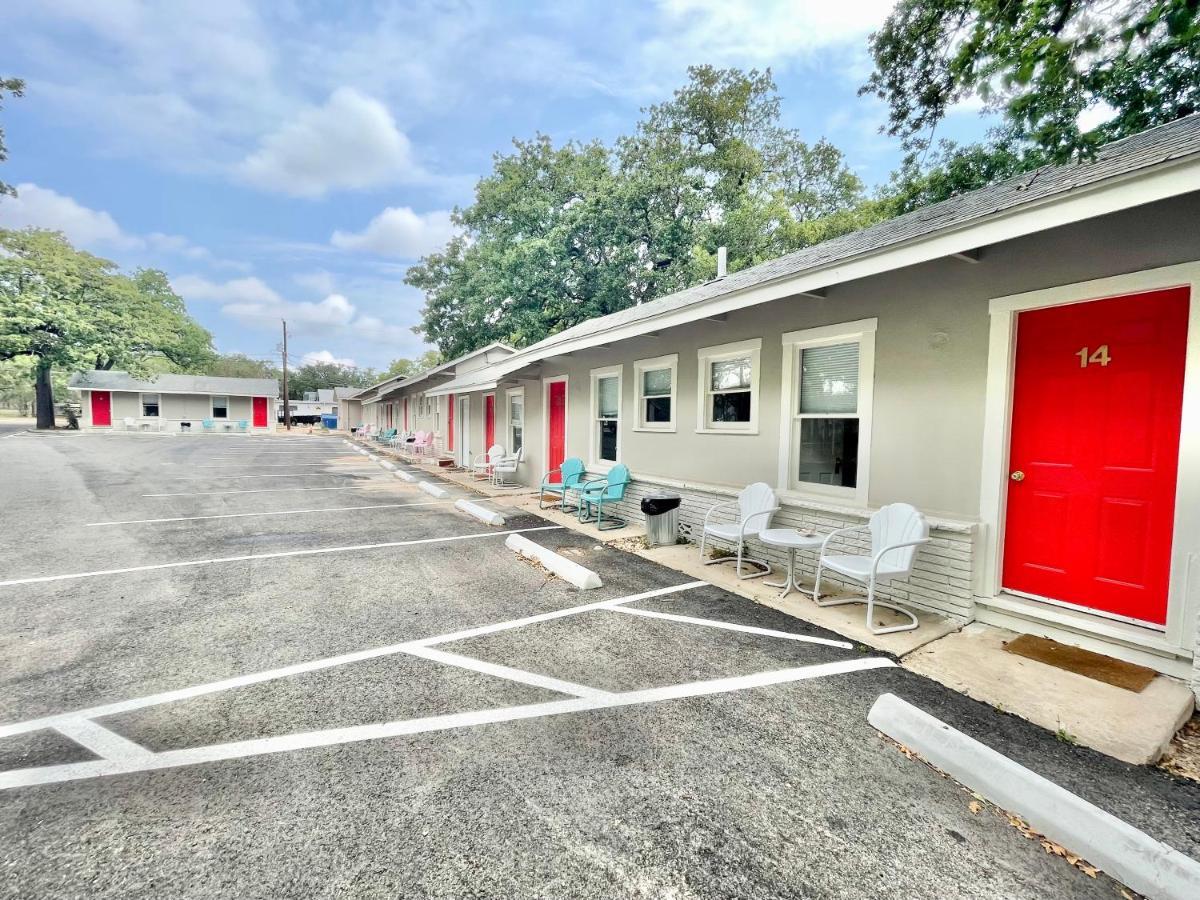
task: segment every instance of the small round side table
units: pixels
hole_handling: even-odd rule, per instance
[[[819,551],[823,544],[826,536],[818,534],[805,535],[794,529],[785,528],[763,530],[756,538],[766,545],[783,548],[789,550],[789,557],[786,580],[782,582],[762,582],[766,585],[783,588],[779,598],[786,597],[793,589],[801,590],[795,578],[795,560],[797,550]]]

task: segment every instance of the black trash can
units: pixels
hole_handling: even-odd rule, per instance
[[[673,545],[676,541],[678,531],[679,509],[682,497],[677,493],[662,491],[646,495],[639,504],[645,517],[646,541],[647,546]]]

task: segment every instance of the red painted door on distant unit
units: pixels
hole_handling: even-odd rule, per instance
[[[1188,321],[1189,289],[1180,288],[1022,312],[1018,315],[1003,575],[1004,588],[1156,625],[1166,623]]]
[[[494,445],[495,429],[495,395],[487,395],[485,398],[485,450],[489,450]]]
[[[111,427],[111,395],[109,391],[91,391],[91,406],[92,426],[97,427]]]
[[[455,401],[455,394],[448,394],[448,416],[447,439],[447,449],[453,452],[454,446]]]
[[[565,381],[549,382],[547,394],[548,412],[548,452],[547,465],[550,470],[557,470],[565,458],[566,404],[566,395],[567,385]],[[551,483],[561,483],[561,475],[555,471],[551,478]]]
[[[252,400],[252,423],[254,428],[264,428],[268,426],[268,399],[265,397],[254,397]]]

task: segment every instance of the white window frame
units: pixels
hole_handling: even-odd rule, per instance
[[[151,392],[139,392],[139,402],[138,406],[140,418],[154,418],[158,419],[162,418],[162,394]],[[147,396],[157,396],[158,413],[152,416],[145,413],[145,405],[144,398]]]
[[[220,418],[224,421],[228,421],[231,419],[230,412],[230,397],[227,395],[210,395],[210,418],[215,420]],[[215,413],[215,398],[218,396],[224,396],[225,402],[225,415],[219,418]]]
[[[624,418],[623,405],[623,366],[619,365],[594,369],[590,370],[589,435],[588,468],[603,472],[622,461],[622,443],[621,435]],[[604,460],[599,457],[599,440],[600,434],[598,408],[598,379],[615,377],[617,381],[617,411],[616,460]]]
[[[783,352],[781,381],[780,446],[777,487],[784,495],[805,499],[839,500],[857,507],[867,507],[869,493],[875,357],[875,336],[878,320],[872,318],[790,332],[782,335]],[[857,415],[859,423],[857,486],[849,487],[800,482],[792,476],[795,468],[794,454],[797,450],[796,423],[800,420],[798,380],[800,354],[803,349],[845,343],[859,343],[859,373]],[[837,414],[828,418],[844,418],[848,416]],[[805,414],[804,419],[819,416]]]
[[[508,389],[505,393],[506,400],[505,405],[505,429],[506,449],[507,453],[516,453],[512,432],[512,419],[511,415],[513,398],[520,397],[522,414],[521,421],[523,455],[527,457],[528,435],[527,419],[525,401],[525,387]]]
[[[677,403],[678,383],[678,354],[670,354],[654,358],[635,361],[634,365],[636,408],[637,414],[633,430],[639,432],[663,432],[668,433],[677,431],[678,411]],[[645,420],[644,372],[669,369],[671,374],[671,391],[669,397],[671,408],[671,416],[669,422],[649,423]]]
[[[761,338],[748,340],[698,349],[697,418],[696,433],[711,434],[732,434],[755,435],[759,433],[760,375]],[[711,382],[709,365],[713,362],[749,355],[751,367],[751,383],[749,392],[751,399],[751,415],[749,423],[713,423],[710,418],[711,404],[709,400]]]

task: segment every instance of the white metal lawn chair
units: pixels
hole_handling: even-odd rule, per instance
[[[895,503],[883,507],[874,513],[867,524],[837,530],[828,535],[823,543],[816,571],[813,593],[814,603],[819,606],[833,606],[864,602],[858,598],[820,600],[821,571],[828,570],[867,587],[866,604],[867,625],[874,634],[884,634],[917,629],[919,622],[913,613],[892,603],[875,600],[875,586],[911,576],[918,546],[929,542],[929,527],[923,515],[914,507],[905,503]],[[870,554],[829,554],[829,548],[835,538],[857,532],[870,532]],[[876,628],[873,619],[874,607],[883,607],[906,617],[911,621],[898,625]]]
[[[736,545],[736,568],[738,579],[745,580],[765,576],[771,572],[770,564],[765,560],[744,556],[745,541],[768,529],[773,516],[780,508],[774,491],[767,484],[759,482],[749,485],[740,492],[735,500],[718,503],[711,507],[704,519],[700,550],[702,564],[711,565],[732,561],[734,557],[705,560],[705,547],[709,537]],[[712,521],[713,514],[719,512],[725,513],[733,511],[738,521],[725,523]],[[743,563],[759,567],[761,571],[743,574]]]
[[[511,475],[515,477],[523,457],[523,447],[512,454],[506,454],[492,466],[492,482],[494,486],[501,487],[507,486],[504,476]]]
[[[469,471],[472,476],[481,480],[491,480],[494,466],[505,456],[504,449],[500,444],[494,444],[488,449],[487,453],[473,458]]]
[[[133,417],[124,417],[123,422],[124,431],[137,431],[137,424]]]

